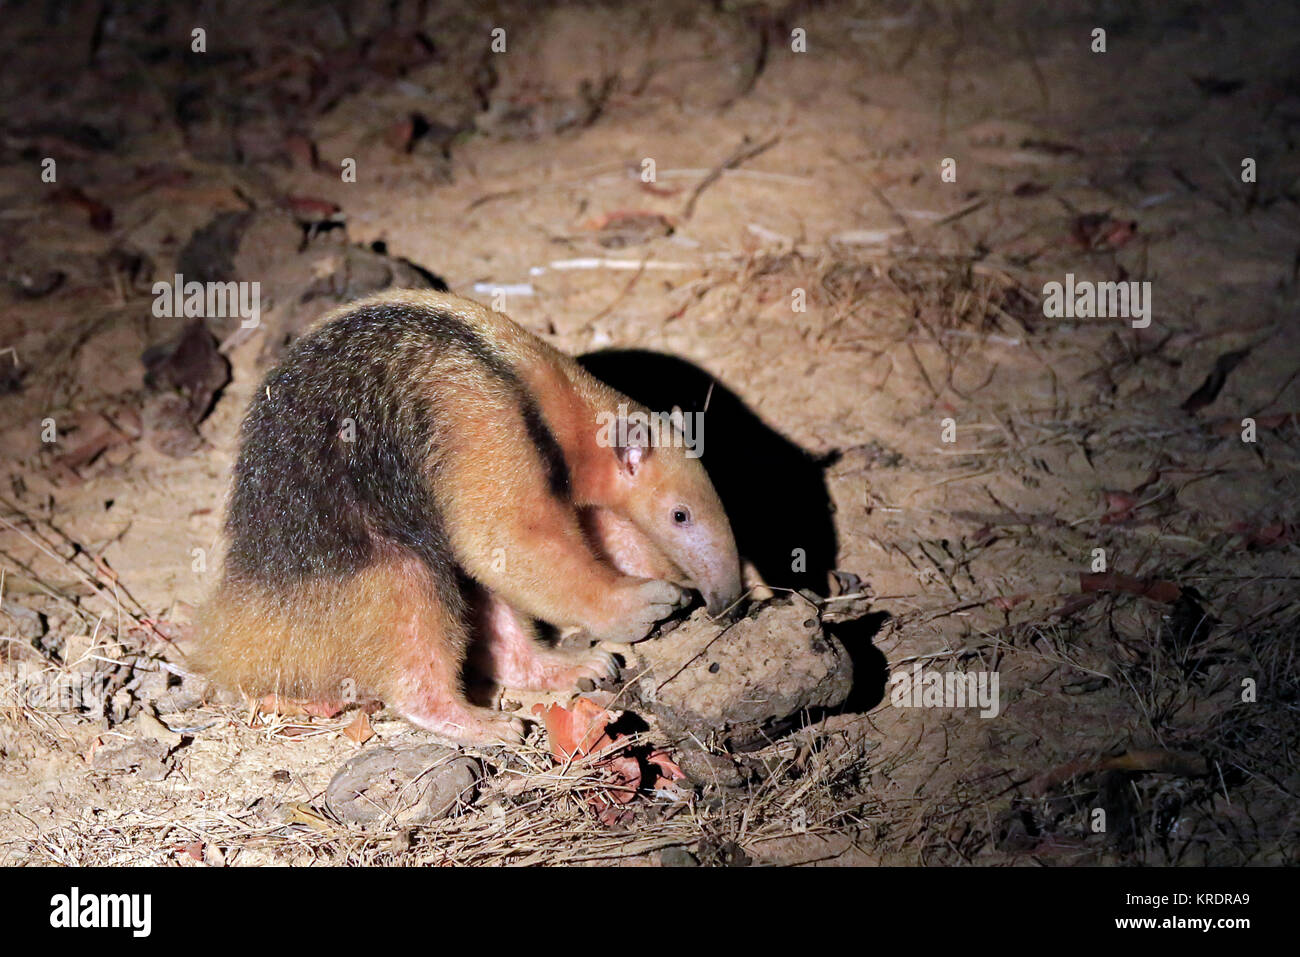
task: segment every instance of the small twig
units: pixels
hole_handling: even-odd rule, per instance
[[[721,177],[722,173],[762,154],[777,144],[781,138],[779,134],[769,140],[753,146],[750,139],[747,135],[739,147],[724,161],[709,172],[693,190],[680,217],[684,221],[690,219],[700,196],[704,191]]]

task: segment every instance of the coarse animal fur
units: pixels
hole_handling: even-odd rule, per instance
[[[735,601],[740,591],[739,563],[729,522],[701,464],[673,441],[652,445],[638,434],[613,446],[599,441],[598,414],[645,410],[503,315],[449,294],[398,290],[346,306],[328,316],[296,342],[256,395],[244,422],[225,528],[229,543],[221,583],[198,617],[193,665],[222,684],[252,695],[334,701],[378,696],[415,724],[462,743],[519,739],[523,725],[505,713],[469,704],[461,675],[471,634],[484,642],[485,660],[498,683],[556,691],[616,672],[612,657],[603,651],[561,652],[537,641],[534,620],[584,628],[593,638],[636,641],[683,601],[685,587],[699,589],[714,613]]]

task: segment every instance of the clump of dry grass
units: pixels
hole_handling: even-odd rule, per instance
[[[882,808],[860,792],[863,756],[871,744],[842,735],[826,740],[805,732],[755,753],[751,764],[761,772],[746,788],[716,792],[641,794],[633,805],[635,818],[629,826],[608,828],[597,821],[590,798],[609,789],[610,780],[599,764],[616,753],[647,743],[643,735],[630,735],[608,750],[560,767],[551,760],[538,730],[524,747],[473,752],[491,771],[476,802],[443,821],[412,827],[379,824],[362,828],[332,818],[320,791],[303,800],[278,803],[257,799],[237,811],[213,812],[197,801],[181,802],[165,810],[122,803],[46,828],[33,822],[26,837],[8,836],[6,856],[18,862],[71,865],[309,863],[430,866],[592,864],[655,860],[655,852],[682,847],[708,862],[726,847],[760,850],[765,843],[799,834],[815,838],[862,831]],[[284,730],[283,722],[270,718],[254,732],[269,735]],[[227,713],[232,728],[243,716]]]

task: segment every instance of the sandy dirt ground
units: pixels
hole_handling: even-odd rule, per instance
[[[1296,674],[1300,338],[1293,330],[1300,254],[1298,11],[1271,4],[1008,5],[993,15],[970,3],[668,4],[457,11],[408,2],[326,15],[294,5],[167,5],[152,19],[84,1],[54,21],[29,8],[5,17],[0,158],[0,436],[5,696],[0,699],[0,862],[69,864],[452,863],[1295,864],[1300,684]],[[592,811],[598,772],[552,768],[540,726],[518,753],[480,752],[490,775],[476,804],[426,826],[344,824],[327,814],[321,795],[340,763],[366,748],[428,741],[386,711],[369,717],[376,737],[356,742],[355,717],[269,716],[208,699],[166,668],[219,567],[221,517],[243,409],[288,336],[337,301],[425,274],[491,304],[565,351],[645,350],[607,366],[614,383],[699,409],[708,391],[746,427],[708,418],[704,457],[728,503],[752,581],[804,595],[854,659],[855,688],[845,704],[743,754],[707,741],[727,780],[641,794],[612,825]],[[262,286],[266,322],[252,336],[212,323],[230,378],[195,406],[146,373],[145,350],[175,341],[185,322],[152,315],[152,282],[204,266]],[[1150,321],[1046,316],[1044,284],[1075,280],[1150,283]],[[895,706],[885,677],[914,669],[999,676],[999,710]],[[189,54],[191,28],[207,22],[207,54]],[[214,240],[213,221],[238,224],[240,242]],[[506,28],[507,53],[489,51],[492,28]],[[57,183],[41,182],[43,158],[57,158]]]

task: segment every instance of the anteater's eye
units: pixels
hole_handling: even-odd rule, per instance
[[[678,525],[684,526],[691,524],[691,512],[684,506],[676,506],[672,513],[672,520]]]

